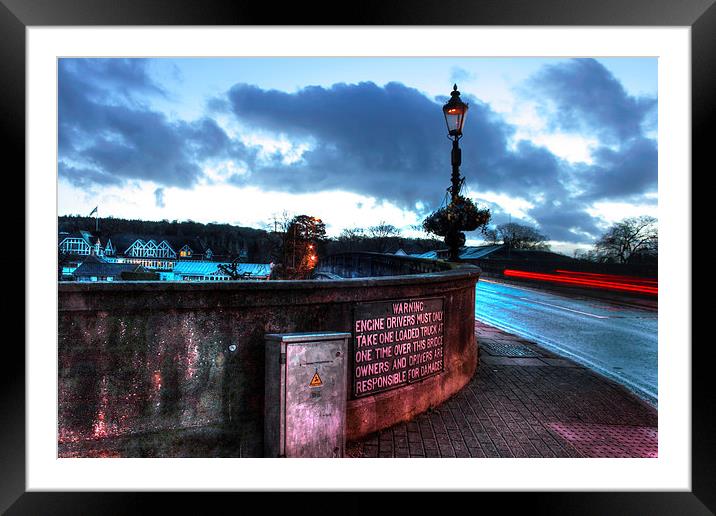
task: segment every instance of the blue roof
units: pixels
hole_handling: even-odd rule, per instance
[[[478,259],[486,256],[498,250],[504,246],[501,244],[494,245],[487,245],[471,247],[464,247],[461,249],[460,256],[461,259]],[[410,256],[419,258],[432,259],[438,259],[438,251],[429,251],[421,254],[411,254]],[[443,252],[446,253],[445,249]]]
[[[173,271],[175,274],[205,276],[216,274],[223,275],[223,272],[219,270],[219,265],[224,265],[229,266],[232,264],[225,262],[193,261],[176,261]],[[270,264],[239,263],[236,270],[240,274],[246,274],[252,277],[265,277],[271,274]]]
[[[244,274],[248,273],[252,277],[265,277],[271,275],[271,268],[270,264],[239,263],[237,269],[240,274]]]
[[[74,270],[73,275],[76,276],[88,277],[97,276],[120,276],[122,272],[144,272],[146,269],[140,265],[128,263],[109,263],[102,261],[89,260],[84,262]]]
[[[172,271],[177,274],[198,275],[209,275],[218,272],[218,266],[223,263],[219,262],[193,261],[177,261]],[[224,265],[228,265],[225,262]]]
[[[410,256],[414,257],[430,259],[437,259],[437,251],[429,251],[424,253],[418,254],[410,254]]]
[[[498,250],[504,246],[501,243],[496,245],[490,245],[475,247],[468,247],[464,248],[460,255],[460,259],[476,259],[481,258],[490,254]]]

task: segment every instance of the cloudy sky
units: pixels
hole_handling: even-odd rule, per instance
[[[441,109],[455,81],[470,107],[461,143],[467,195],[492,210],[494,225],[510,220],[534,225],[550,237],[554,250],[570,253],[576,247],[586,247],[613,222],[629,216],[657,213],[657,60],[653,58],[558,59],[521,58],[200,58],[196,59],[59,59],[59,129],[58,140],[59,214],[88,214],[98,204],[100,216],[217,222],[265,228],[276,213],[307,214],[323,218],[332,237],[347,227],[365,227],[385,221],[401,228],[406,235],[425,236],[410,228],[443,203],[450,178],[450,146]],[[480,233],[468,234],[468,243],[479,243]]]

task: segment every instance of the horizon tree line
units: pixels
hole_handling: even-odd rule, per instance
[[[105,230],[168,234],[198,235],[230,252],[239,247],[239,241],[247,240],[251,260],[262,262],[269,260],[280,266],[276,274],[288,277],[308,277],[325,253],[361,251],[386,252],[403,248],[409,254],[444,248],[444,241],[435,237],[421,238],[405,237],[401,229],[383,220],[373,226],[344,228],[337,237],[327,237],[325,223],[316,217],[304,215],[291,216],[285,211],[279,216],[275,215],[263,230],[216,223],[204,224],[192,221],[147,221],[118,219],[110,217],[103,219]],[[592,249],[585,251],[574,251],[574,258],[596,262],[630,264],[656,261],[658,254],[658,219],[645,215],[626,218],[613,224],[595,240]],[[487,243],[508,245],[510,249],[550,251],[549,237],[533,225],[510,222],[482,228],[483,240]],[[78,229],[90,218],[79,216],[64,216],[59,218],[60,229]],[[413,226],[415,230],[425,229],[421,226]]]

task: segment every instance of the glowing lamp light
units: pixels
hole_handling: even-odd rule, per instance
[[[456,83],[451,94],[451,99],[443,106],[443,110],[449,135],[454,137],[458,137],[462,136],[462,131],[468,108],[468,104],[464,103],[460,100],[460,93],[457,89]]]

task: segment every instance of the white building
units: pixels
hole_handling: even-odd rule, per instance
[[[229,281],[233,276],[221,270],[220,265],[231,268],[231,264],[227,262],[210,261],[215,253],[198,239],[182,237],[159,237],[122,234],[113,235],[114,243],[108,236],[104,244],[99,236],[95,236],[85,230],[74,233],[59,233],[59,246],[63,277],[73,277],[79,281],[110,281],[117,280],[118,276],[103,272],[135,270],[132,268],[140,266],[146,270],[158,273],[160,281]],[[239,263],[236,271],[240,279],[267,280],[271,273],[271,264],[261,264]],[[84,274],[91,268],[103,269],[96,274]],[[245,259],[247,254],[245,247],[241,250],[240,258]],[[81,267],[91,261],[91,266]],[[94,280],[87,278],[104,278]]]

